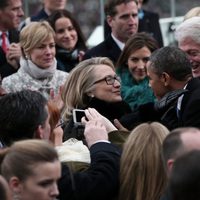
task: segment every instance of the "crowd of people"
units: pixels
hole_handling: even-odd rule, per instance
[[[200,22],[199,7],[194,8],[186,13],[184,20],[176,29],[175,34],[177,41],[177,46],[163,46],[163,42],[158,21],[158,14],[143,9],[144,0],[107,0],[104,7],[105,15],[105,40],[90,50],[87,46],[84,35],[74,13],[67,10],[67,1],[44,0],[42,9],[34,16],[30,16],[23,21],[22,0],[0,0],[0,74],[1,78],[0,93],[0,200],[30,200],[34,199],[43,200],[57,199],[61,200],[72,199],[91,200],[110,199],[129,200],[195,200],[199,198],[200,163],[200,117]],[[80,117],[79,124],[75,119],[74,109],[83,111],[84,115]]]

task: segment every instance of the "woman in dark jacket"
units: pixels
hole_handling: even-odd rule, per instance
[[[69,135],[74,124],[72,118],[72,111],[76,108],[81,109],[85,109],[89,107],[94,108],[101,114],[107,118],[108,118],[112,123],[114,119],[118,119],[131,111],[129,106],[122,100],[120,88],[121,86],[119,77],[116,74],[115,69],[111,60],[105,57],[96,57],[80,62],[78,66],[71,71],[63,87],[62,96],[64,104],[63,113],[63,120],[70,126],[66,126],[64,136]]]
[[[69,11],[65,10],[58,10],[60,11],[56,11],[50,15],[48,20],[50,24],[55,31],[56,35],[55,37],[56,45],[56,58],[58,63],[57,66],[58,69],[68,72],[72,69],[81,61],[84,54],[84,53],[87,49],[84,36],[78,23],[71,13]]]

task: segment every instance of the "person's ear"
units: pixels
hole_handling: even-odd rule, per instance
[[[11,177],[8,183],[11,190],[14,195],[16,194],[20,194],[19,195],[22,193],[23,187],[21,181],[18,179],[20,178],[18,178],[14,176],[15,177]]]
[[[172,174],[171,173],[174,163],[174,159],[169,159],[167,162],[167,168],[168,174]]]
[[[113,17],[112,17],[109,15],[106,17],[108,25],[111,27],[112,27],[112,25]]]
[[[165,72],[163,72],[161,76],[161,81],[163,82],[164,86],[168,86],[170,83],[171,78],[169,74]]]
[[[39,125],[36,130],[35,133],[34,138],[39,139],[44,139],[43,130],[43,129],[42,125]]]
[[[88,91],[90,92],[87,92],[87,96],[93,98],[94,98],[95,95],[94,95],[92,91]]]

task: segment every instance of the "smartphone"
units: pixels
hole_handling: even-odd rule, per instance
[[[79,125],[83,124],[81,122],[81,118],[85,116],[85,110],[79,109],[73,109],[73,120],[75,124]]]

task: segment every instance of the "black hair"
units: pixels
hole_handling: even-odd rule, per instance
[[[6,145],[10,145],[14,141],[24,139],[33,138],[35,132],[39,125],[44,125],[45,122],[48,116],[48,112],[46,107],[47,101],[45,97],[40,93],[36,91],[26,90],[21,90],[23,91],[13,93],[9,93],[5,95],[0,98],[0,138],[1,142]]]

